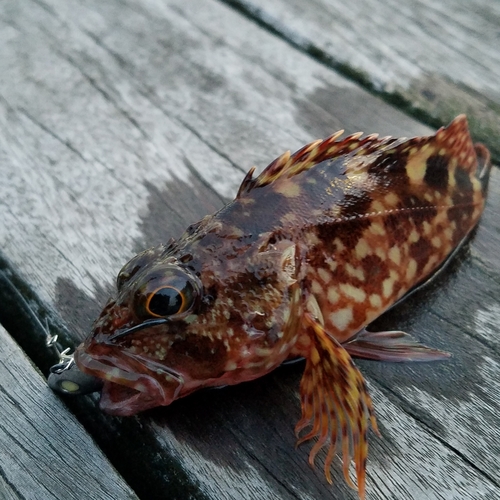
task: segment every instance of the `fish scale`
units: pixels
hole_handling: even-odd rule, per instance
[[[353,461],[359,498],[365,498],[369,424],[378,433],[372,402],[361,374],[353,362],[351,356],[390,361],[426,361],[447,359],[448,354],[422,345],[403,332],[370,332],[365,329],[373,320],[439,270],[476,225],[484,208],[490,163],[487,148],[472,143],[463,114],[431,136],[408,139],[355,134],[340,140],[341,132],[303,147],[294,154],[284,153],[254,179],[252,168],[244,179],[234,201],[216,213],[189,227],[178,240],[150,249],[133,258],[119,273],[116,291],[93,326],[93,332],[74,354],[81,371],[104,380],[100,403],[102,410],[122,417],[168,404],[201,388],[236,384],[263,376],[287,360],[304,356],[306,363],[300,389],[302,416],[296,428],[300,443],[317,437],[309,456],[310,465],[323,448],[325,477],[331,482],[330,468],[336,452],[342,457],[345,481],[354,488],[348,472]]]

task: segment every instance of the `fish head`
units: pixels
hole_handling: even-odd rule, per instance
[[[110,414],[126,416],[158,406],[164,406],[202,387],[229,385],[256,378],[270,371],[287,357],[287,349],[296,336],[293,332],[296,324],[295,318],[299,301],[298,289],[294,293],[295,275],[295,246],[289,243],[280,242],[272,245],[247,248],[235,260],[220,252],[218,258],[197,260],[189,253],[170,250],[162,245],[139,254],[123,267],[118,276],[116,294],[106,305],[93,326],[92,334],[76,349],[75,361],[82,372],[104,379],[100,403],[101,409]]]

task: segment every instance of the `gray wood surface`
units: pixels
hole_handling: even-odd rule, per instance
[[[0,326],[0,499],[50,500],[90,498],[108,500],[137,498],[75,418],[47,386],[44,378],[33,366],[5,330]]]
[[[449,122],[458,112],[467,112],[476,139],[487,143],[500,158],[500,54],[499,48],[500,26],[500,2],[487,0],[441,0],[437,2],[426,0],[355,0],[347,2],[338,0],[225,0],[274,29],[292,43],[355,78],[393,102],[403,105],[414,114],[426,116],[427,121],[433,119],[442,124]]]
[[[122,264],[138,250],[168,239],[234,195],[247,169],[255,163],[260,169],[280,153],[340,129],[409,136],[432,131],[254,24],[240,13],[216,1],[94,0],[7,0],[0,14],[0,247],[15,271],[54,317],[65,324],[76,343],[86,335]],[[378,321],[380,327],[405,329],[430,345],[453,352],[454,356],[448,363],[392,365],[359,361],[373,395],[383,439],[372,437],[368,471],[368,499],[499,499],[497,460],[500,450],[499,412],[500,342],[495,328],[500,318],[498,257],[500,176],[495,168],[485,216],[475,238],[439,281]],[[293,427],[299,417],[298,387],[303,367],[299,364],[283,368],[262,379],[226,389],[201,392],[167,407],[125,420],[101,416],[92,397],[69,403],[141,498],[304,498],[357,498],[344,484],[338,468],[331,488],[320,471],[307,466],[308,445],[294,450]]]

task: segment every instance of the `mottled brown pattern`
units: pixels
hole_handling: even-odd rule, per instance
[[[429,258],[433,251],[432,246],[427,238],[421,237],[418,241],[410,245],[409,253],[410,257],[414,259],[417,263],[417,275],[421,275],[421,274],[427,263]]]
[[[412,229],[412,221],[408,218],[403,218],[397,213],[388,213],[384,219],[384,226],[388,234],[390,234],[393,239],[395,244],[401,244],[407,241],[409,235]]]
[[[408,219],[419,227],[425,221],[431,222],[435,217],[437,213],[437,209],[434,204],[416,196],[413,194],[402,196],[399,208],[409,210]],[[403,217],[399,217],[400,222]]]
[[[222,340],[211,340],[207,337],[197,338],[195,342],[188,337],[172,344],[171,348],[174,355],[183,360],[183,364],[188,367],[197,379],[204,380],[215,375],[221,376],[224,372],[227,357],[227,353]]]
[[[101,408],[117,415],[130,415],[154,406],[166,405],[202,387],[235,384],[264,375],[288,358],[303,356],[308,360],[301,386],[302,416],[296,431],[312,427],[300,441],[319,437],[310,454],[311,463],[321,448],[326,447],[325,474],[330,481],[330,466],[337,450],[342,454],[345,480],[350,483],[349,468],[353,459],[360,498],[364,498],[368,424],[376,425],[366,385],[347,351],[370,358],[375,350],[379,359],[421,359],[443,359],[443,353],[380,332],[375,342],[364,328],[418,283],[430,276],[477,223],[484,206],[490,156],[485,147],[472,145],[464,115],[432,136],[407,140],[355,134],[338,141],[341,133],[306,146],[294,154],[284,153],[253,179],[253,168],[245,178],[234,201],[220,211],[189,227],[179,240],[142,253],[122,269],[117,293],[96,321],[92,335],[77,350],[76,361],[81,370],[105,379]],[[147,307],[155,293],[160,294],[154,313]]]
[[[364,220],[357,220],[351,223],[344,223],[344,230],[339,233],[339,222],[326,222],[317,226],[317,236],[323,243],[325,253],[335,253],[335,246],[331,244],[335,238],[338,238],[341,243],[347,248],[351,250],[355,247],[360,238],[363,233],[363,230],[370,226],[370,221],[366,219]]]
[[[390,154],[384,155],[374,161],[372,165],[368,169],[370,173],[375,175],[379,179],[379,183],[381,186],[388,185],[392,186],[396,183],[400,189],[408,185],[409,180],[406,174],[406,168],[409,152],[400,148]]]
[[[447,156],[438,154],[428,157],[426,164],[426,170],[424,178],[424,182],[428,185],[442,191],[446,190],[448,186],[449,172],[449,166],[450,158]]]
[[[376,255],[369,255],[361,259],[361,265],[365,274],[367,291],[374,293],[379,283],[388,278],[389,274],[388,266],[386,262]]]

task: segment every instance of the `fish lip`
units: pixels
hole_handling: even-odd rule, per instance
[[[166,406],[177,399],[184,385],[184,378],[177,372],[150,360],[146,360],[130,353],[122,351],[120,358],[114,357],[104,354],[90,354],[86,352],[84,343],[77,348],[75,355],[75,361],[81,371],[105,380],[101,395],[100,406],[102,410],[113,415],[128,416],[156,406]],[[173,390],[166,391],[157,378],[147,373],[137,373],[124,357],[128,357],[130,362],[138,363],[161,377],[167,377],[169,382],[176,382],[177,384]],[[125,393],[125,397],[117,401],[112,398],[111,393],[116,392],[117,386],[123,386],[129,389],[121,392]]]

